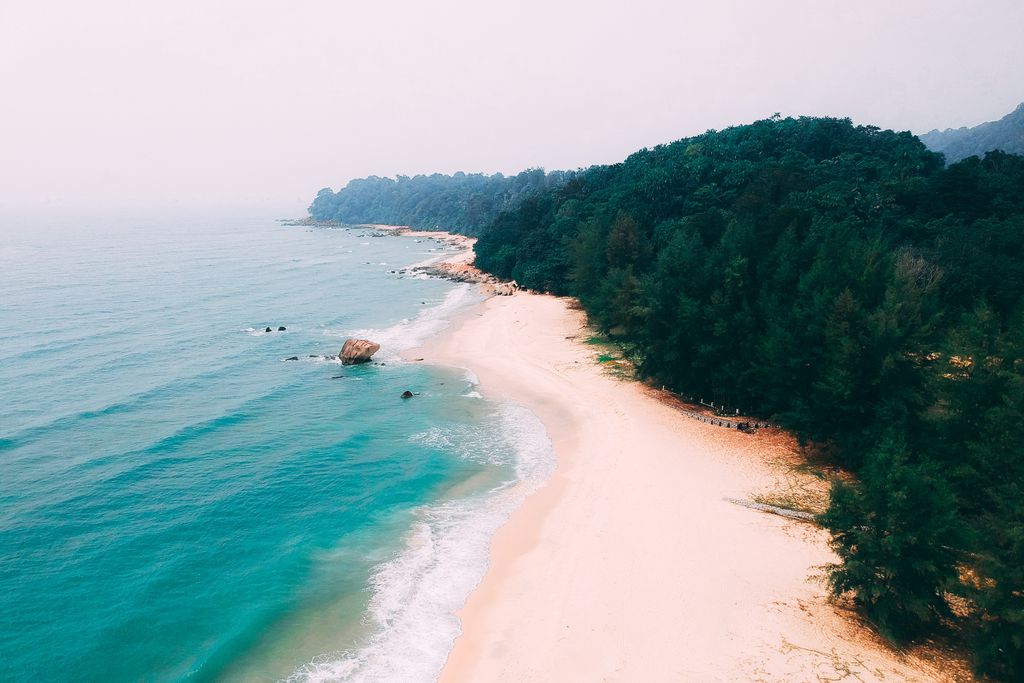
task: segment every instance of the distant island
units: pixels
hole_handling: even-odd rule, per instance
[[[972,156],[983,156],[986,152],[999,150],[1015,154],[1024,154],[1024,102],[1013,111],[998,121],[987,122],[974,127],[962,127],[958,129],[934,130],[919,136],[923,143],[930,149],[944,154],[947,163],[951,164]]]
[[[530,172],[518,186],[510,178],[464,175],[354,181],[337,193],[323,189],[309,211],[313,218],[369,223],[427,224],[479,236],[476,264],[525,288],[578,297],[591,321],[610,336],[651,382],[774,420],[797,435],[810,455],[838,464],[852,474],[833,483],[830,508],[817,520],[831,532],[839,562],[827,570],[834,594],[848,597],[892,642],[905,643],[943,633],[970,649],[977,671],[1008,681],[1024,677],[1024,457],[1024,157],[1020,156],[1022,107],[999,123],[921,136],[853,124],[849,119],[775,117],[638,151],[621,163],[569,173]]]

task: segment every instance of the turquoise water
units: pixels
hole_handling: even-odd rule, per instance
[[[534,418],[517,408],[481,400],[468,373],[401,361],[397,352],[429,337],[478,296],[465,285],[404,277],[390,271],[433,257],[443,248],[438,243],[362,232],[285,227],[266,216],[79,216],[18,218],[6,215],[0,228],[0,679],[40,681],[433,680],[458,627],[452,614],[483,572],[489,536],[525,492],[523,482],[540,481],[549,467],[546,438]],[[348,368],[312,355],[335,354],[350,333],[381,341],[380,364]],[[399,398],[406,388],[420,394],[410,401]]]

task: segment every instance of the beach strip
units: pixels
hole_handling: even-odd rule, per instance
[[[439,680],[446,682],[565,681],[646,681],[963,680],[962,671],[917,655],[897,654],[846,611],[828,602],[824,585],[813,578],[821,565],[833,561],[825,532],[808,523],[767,514],[729,502],[776,485],[794,455],[764,433],[748,434],[690,419],[643,384],[614,377],[597,364],[583,313],[568,299],[522,292],[510,297],[493,297],[415,354],[432,363],[468,368],[479,378],[481,391],[490,399],[518,402],[541,418],[553,443],[558,467],[549,482],[518,508],[493,539],[488,572],[458,615],[463,627]]]

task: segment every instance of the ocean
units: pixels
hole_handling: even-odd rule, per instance
[[[285,226],[268,215],[126,213],[0,217],[0,681],[434,681],[459,628],[454,613],[485,572],[489,538],[509,513],[552,469],[550,444],[537,418],[519,406],[485,401],[467,371],[402,360],[400,352],[425,342],[480,298],[469,285],[402,275],[401,268],[436,258],[450,248],[438,242],[360,230]],[[330,358],[350,335],[381,342],[374,364],[346,368]]]

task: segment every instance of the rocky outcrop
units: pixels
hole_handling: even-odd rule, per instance
[[[461,283],[468,283],[482,285],[485,291],[498,296],[510,296],[520,289],[515,281],[505,282],[468,264],[458,263],[441,263],[430,266],[417,266],[401,272],[414,275],[423,275]]]
[[[350,365],[368,362],[371,358],[379,349],[380,345],[372,341],[360,339],[348,339],[345,343],[339,355],[343,365]]]
[[[498,296],[511,296],[518,290],[518,286],[515,280],[510,282],[503,282],[495,284],[493,287],[494,294]]]
[[[457,282],[480,284],[492,284],[498,282],[495,277],[467,264],[440,263],[432,266],[416,266],[406,271],[412,274],[419,274]]]

